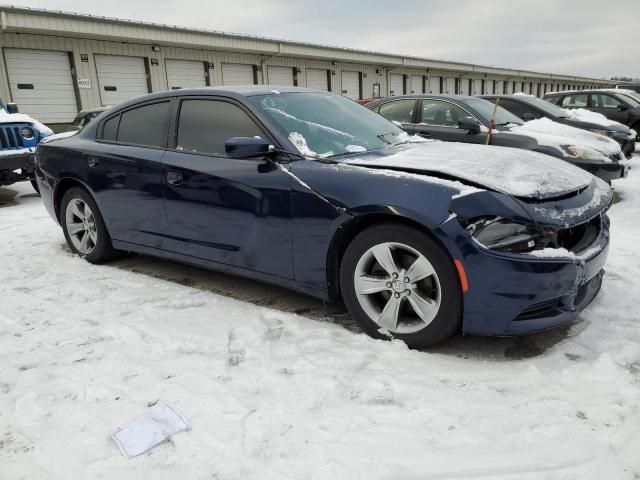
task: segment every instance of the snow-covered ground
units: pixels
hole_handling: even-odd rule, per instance
[[[314,300],[251,282],[147,258],[129,257],[104,266],[93,266],[70,254],[61,234],[27,184],[11,187],[19,193],[0,212],[0,479],[119,479],[432,479],[455,478],[492,479],[640,479],[640,242],[640,160],[636,157],[629,179],[615,183],[619,199],[612,209],[612,247],[602,292],[575,327],[521,340],[458,337],[429,352],[411,351],[401,343],[372,340],[358,331],[343,314],[333,314]],[[110,437],[118,425],[165,403],[177,406],[193,426],[145,455],[126,460]],[[307,316],[292,314],[296,300]],[[268,296],[276,309],[259,306]],[[0,189],[0,196],[11,197],[10,189]]]

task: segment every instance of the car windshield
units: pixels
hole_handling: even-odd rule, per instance
[[[522,99],[525,102],[539,109],[552,116],[560,118],[567,118],[568,116],[567,112],[563,109],[553,104],[548,101],[544,100],[534,97],[527,97]]]
[[[616,92],[617,94],[621,96],[629,103],[635,108],[636,108],[640,107],[640,94],[637,94],[633,92]]]
[[[476,98],[464,99],[463,102],[464,103],[473,109],[484,118],[486,123],[488,123],[492,116],[494,111],[495,105],[487,100]],[[522,125],[523,121],[519,118],[500,106],[495,109],[495,117],[494,124],[497,125],[517,124]]]
[[[380,149],[407,141],[407,135],[394,124],[368,109],[347,98],[328,93],[302,92],[298,93],[278,93],[249,97],[257,108],[275,122],[301,153],[306,156],[331,157],[347,154]]]

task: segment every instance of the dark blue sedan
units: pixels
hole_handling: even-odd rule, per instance
[[[119,250],[154,255],[278,284],[324,299],[342,298],[351,313],[373,337],[402,339],[412,347],[424,347],[443,340],[460,328],[466,333],[494,335],[524,334],[570,323],[592,300],[600,289],[609,240],[607,211],[613,195],[606,183],[569,164],[541,154],[519,149],[428,141],[408,135],[387,120],[348,99],[325,92],[305,89],[253,87],[189,89],[146,95],[108,110],[73,137],[44,143],[37,151],[37,175],[46,209],[61,226],[71,250],[93,263],[105,262]]]

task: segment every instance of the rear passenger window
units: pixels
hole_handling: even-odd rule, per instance
[[[588,94],[574,94],[570,95],[564,97],[561,103],[561,107],[574,108],[587,107],[587,102]]]
[[[117,136],[118,126],[120,119],[120,114],[110,118],[104,122],[103,126],[102,139],[109,141],[115,141]]]
[[[609,95],[603,94],[592,94],[592,99],[593,107],[599,108],[610,109],[614,109],[623,104],[613,97]]]
[[[177,149],[186,151],[211,154],[219,156],[226,156],[225,142],[232,137],[250,137],[259,136],[264,138],[264,134],[256,124],[241,108],[228,102],[212,100],[201,100],[184,100],[181,105],[178,124]]]
[[[411,123],[412,121],[415,104],[415,100],[398,100],[383,104],[379,108],[379,114],[388,120],[404,123]]]
[[[520,102],[507,99],[501,99],[499,105],[518,117],[522,119],[525,114],[528,114],[538,119],[540,116],[536,111],[521,103]],[[495,103],[495,100],[490,100],[494,103]]]
[[[169,101],[146,105],[126,111],[122,113],[117,135],[117,142],[122,143],[149,146],[162,147],[166,145],[166,129],[169,110]]]

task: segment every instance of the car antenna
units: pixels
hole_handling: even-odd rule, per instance
[[[495,119],[500,100],[500,97],[497,97],[495,102],[494,105],[493,111],[489,122],[489,130],[486,138],[485,145],[489,145],[491,141],[492,137],[492,133],[495,126]]]

